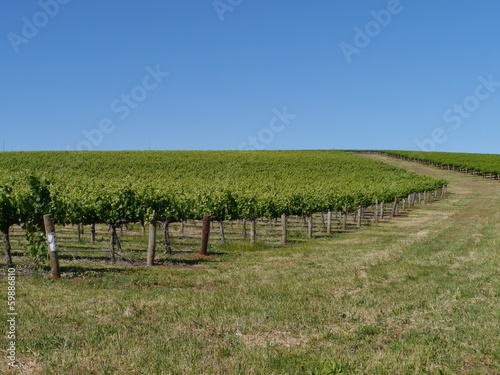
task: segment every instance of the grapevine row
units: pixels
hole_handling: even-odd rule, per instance
[[[335,151],[219,152],[74,152],[0,153],[0,225],[4,238],[4,247],[7,251],[9,227],[16,224],[25,227],[33,247],[43,242],[43,214],[51,213],[57,225],[105,223],[112,228],[112,236],[117,225],[124,223],[178,222],[191,219],[199,220],[206,214],[218,221],[243,219],[252,221],[260,217],[272,219],[285,215],[309,216],[316,212],[340,211],[351,212],[361,207],[367,207],[377,202],[388,202],[412,193],[440,189],[447,182],[412,173],[356,155]]]
[[[500,155],[496,154],[480,154],[460,153],[438,152],[397,151],[383,151],[389,155],[433,165],[445,169],[462,171],[468,173],[481,175],[499,180],[500,172]]]

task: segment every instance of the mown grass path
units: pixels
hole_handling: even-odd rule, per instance
[[[152,268],[134,268],[99,266],[89,269],[75,262],[73,276],[54,283],[42,275],[18,276],[17,294],[18,322],[18,358],[24,373],[63,374],[325,374],[333,373],[362,374],[500,374],[500,274],[500,183],[406,162],[379,155],[368,155],[372,158],[450,180],[447,199],[413,209],[407,215],[350,233],[283,247],[227,243],[208,259]],[[0,294],[6,300],[6,287]],[[7,346],[2,335],[1,347]]]

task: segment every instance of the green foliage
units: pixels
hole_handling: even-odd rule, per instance
[[[312,370],[308,370],[303,372],[309,375],[331,375],[342,374],[346,373],[345,371],[345,367],[341,364],[333,360],[323,363],[322,366],[316,368]]]
[[[42,257],[47,254],[46,240],[44,229],[43,215],[52,211],[54,205],[54,201],[52,195],[50,182],[45,178],[40,178],[31,173],[25,174],[21,173],[13,178],[10,185],[4,185],[2,191],[9,192],[8,196],[10,200],[6,211],[1,214],[5,215],[3,219],[5,227],[17,223],[21,224],[26,231],[26,235],[28,242],[27,249],[29,254],[34,260],[37,266]]]
[[[12,195],[13,188],[12,184],[6,184],[1,186],[0,187],[0,223],[1,227],[0,229],[4,229],[16,223],[17,215],[16,208],[16,204]]]
[[[2,208],[2,220],[11,223],[20,223],[31,233],[42,232],[43,214],[52,213],[57,224],[77,224],[166,221],[173,222],[189,219],[200,219],[205,214],[210,214],[214,220],[253,219],[260,217],[275,218],[283,214],[307,216],[315,212],[346,209],[351,210],[372,204],[374,200],[387,201],[415,192],[439,188],[444,182],[351,154],[334,151],[213,152],[59,152],[3,153],[0,157],[3,182],[0,177],[0,204]],[[27,168],[28,172],[17,172]]]
[[[443,166],[447,166],[464,169],[472,170],[483,173],[490,173],[496,175],[500,175],[500,155],[496,154],[482,154],[460,153],[438,152],[388,151],[384,151],[388,154],[431,163]]]
[[[35,258],[41,258],[47,254],[46,238],[44,232],[29,232],[28,230],[27,235],[28,242],[27,249],[29,255]]]

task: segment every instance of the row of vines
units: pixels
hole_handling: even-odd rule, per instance
[[[150,152],[52,152],[0,153],[0,223],[7,263],[12,263],[10,256],[9,231],[11,226],[20,225],[26,231],[30,252],[44,252],[43,214],[51,213],[57,225],[86,225],[105,224],[110,226],[113,237],[118,226],[128,223],[147,223],[162,222],[168,231],[169,223],[202,219],[205,214],[217,221],[232,220],[254,220],[262,217],[273,219],[286,215],[308,217],[314,213],[333,211],[353,212],[361,207],[371,206],[376,202],[389,202],[413,193],[441,189],[447,182],[410,172],[356,155],[337,151],[268,151],[264,152],[200,151],[154,151]]]
[[[496,154],[479,154],[461,153],[439,152],[398,151],[384,151],[389,155],[438,167],[443,169],[456,170],[467,173],[481,175],[485,177],[496,179],[500,179],[500,155]]]

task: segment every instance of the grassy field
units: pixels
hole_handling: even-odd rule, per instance
[[[8,371],[6,358],[2,362],[1,373],[64,374],[449,374],[500,374],[500,271],[500,184],[477,177],[439,170],[378,155],[370,157],[449,180],[448,198],[411,211],[410,215],[330,238],[322,238],[286,247],[261,244],[252,247],[242,243],[213,246],[212,256],[202,259],[194,257],[152,268],[113,266],[75,262],[71,264],[72,276],[53,283],[45,274],[18,275],[17,280],[17,357],[21,368]],[[3,303],[2,320],[7,321],[6,286],[0,291]],[[7,338],[2,334],[1,348],[7,348]]]

